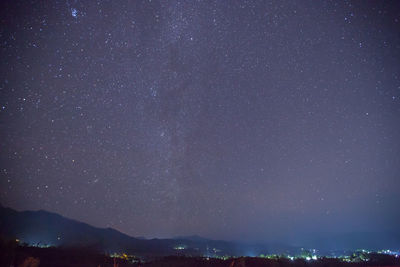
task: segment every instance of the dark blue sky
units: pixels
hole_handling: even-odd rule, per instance
[[[3,205],[18,209],[45,209],[98,226],[114,228],[133,236],[164,237],[196,234],[211,238],[253,240],[300,240],[310,233],[318,237],[320,232],[398,232],[400,192],[400,4],[396,1],[68,1],[2,1],[0,35],[0,165],[0,200]]]

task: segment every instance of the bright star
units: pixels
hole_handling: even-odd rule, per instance
[[[74,8],[71,8],[71,15],[75,18],[76,18],[78,14],[78,10]]]

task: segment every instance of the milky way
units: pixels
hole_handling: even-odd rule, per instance
[[[43,209],[102,227],[112,227],[133,236],[164,237],[196,234],[212,238],[252,240],[295,239],[311,233],[361,231],[398,231],[400,193],[400,3],[386,1],[91,1],[2,1],[0,35],[0,168],[0,200],[2,204],[20,210]]]

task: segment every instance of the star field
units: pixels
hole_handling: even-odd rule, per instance
[[[210,238],[247,240],[300,239],[311,232],[398,231],[400,194],[400,5],[395,1],[180,1],[5,1],[1,2],[0,51],[0,203],[18,209],[45,209],[101,227],[111,227],[133,236],[164,237],[196,234]]]

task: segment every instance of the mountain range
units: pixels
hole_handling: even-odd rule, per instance
[[[288,245],[261,243],[255,244],[207,239],[197,236],[182,236],[169,239],[148,239],[141,237],[132,237],[111,228],[99,228],[74,220],[66,218],[58,214],[41,210],[37,211],[17,211],[13,209],[0,206],[0,236],[5,239],[18,239],[20,243],[25,243],[32,246],[45,246],[80,247],[91,248],[109,253],[126,253],[141,256],[156,256],[175,255],[198,256],[255,256],[261,254],[274,253],[297,254],[302,248]],[[358,248],[375,249],[400,249],[400,234],[386,233],[356,233],[331,235],[305,240],[303,246],[310,248],[316,248],[325,253],[335,250],[353,250]]]
[[[17,211],[10,208],[0,207],[0,236],[7,239],[18,239],[20,243],[25,243],[29,245],[38,246],[89,247],[111,253],[115,252],[119,253],[123,252],[136,255],[146,256],[150,255],[154,256],[175,255],[209,256],[222,255],[245,255],[250,246],[232,242],[212,240],[203,238],[197,236],[179,237],[168,239],[149,239],[132,237],[111,228],[98,228],[85,223],[66,218],[58,214],[41,210],[37,211]]]

